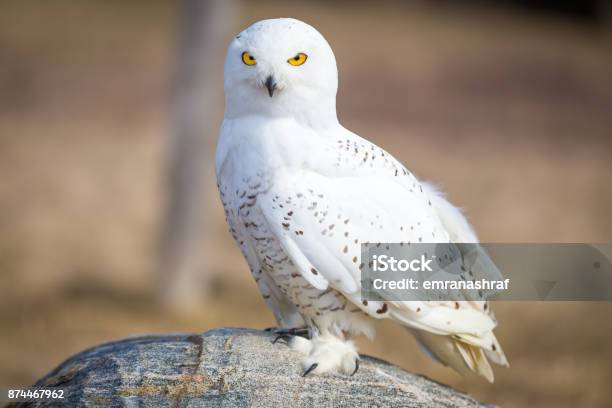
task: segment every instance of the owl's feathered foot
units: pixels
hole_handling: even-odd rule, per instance
[[[316,336],[309,340],[302,337],[292,337],[288,343],[291,348],[306,356],[303,362],[304,370],[303,377],[311,374],[321,374],[329,372],[339,371],[353,376],[359,370],[359,356],[353,342],[344,340],[330,334],[325,334]]]
[[[269,328],[266,328],[265,331],[274,333],[276,336],[272,343],[274,344],[280,340],[285,340],[288,344],[293,337],[298,336],[303,338],[308,339],[312,338],[312,334],[310,328],[306,327],[292,328],[280,328],[273,327]]]

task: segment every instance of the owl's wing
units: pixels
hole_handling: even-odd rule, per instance
[[[463,266],[470,266],[470,278],[476,279],[499,280],[503,279],[501,273],[482,248],[477,243],[477,237],[461,210],[447,201],[445,195],[430,183],[421,182],[404,166],[388,152],[376,145],[345,129],[341,129],[336,135],[336,140],[328,144],[322,155],[324,160],[318,160],[318,164],[327,162],[328,166],[319,166],[319,172],[333,178],[347,177],[370,178],[375,184],[382,180],[393,181],[396,185],[394,189],[381,193],[386,197],[399,202],[391,195],[401,191],[408,193],[408,203],[400,202],[400,208],[393,208],[397,217],[404,216],[406,211],[412,211],[416,208],[426,209],[441,226],[447,238],[441,239],[440,235],[423,237],[423,242],[448,242],[455,243],[452,250],[456,250],[467,263]],[[463,293],[464,300],[469,300],[471,306],[484,311],[494,320],[492,311],[476,290]],[[394,242],[387,238],[385,242]]]
[[[463,335],[478,338],[495,327],[495,322],[484,312],[463,301],[460,308],[454,301],[430,302],[409,301],[364,302],[361,296],[361,242],[449,242],[449,236],[421,189],[410,191],[392,179],[378,175],[355,177],[329,177],[313,171],[287,171],[279,172],[272,188],[257,200],[270,228],[300,272],[309,283],[322,290],[330,286],[344,294],[352,303],[374,318],[392,318],[410,327],[445,335]]]

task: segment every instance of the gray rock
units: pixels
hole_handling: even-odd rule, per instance
[[[302,377],[301,357],[281,342],[272,345],[273,334],[257,330],[225,328],[199,334],[160,335],[131,338],[98,346],[75,355],[37,382],[33,387],[57,387],[65,390],[66,401],[58,402],[36,402],[30,406],[127,406],[186,407],[209,406],[232,407],[283,407],[292,406],[315,407],[325,406],[464,407],[484,406],[471,397],[421,376],[409,373],[379,359],[363,356],[359,371],[352,377],[344,375],[331,375]]]

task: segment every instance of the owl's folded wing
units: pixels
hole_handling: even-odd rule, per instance
[[[391,179],[376,176],[355,178],[350,177],[330,178],[314,172],[302,171],[294,173],[286,171],[276,178],[272,188],[257,199],[270,229],[276,236],[287,254],[305,279],[316,288],[324,290],[331,286],[340,292],[352,303],[374,318],[391,318],[411,327],[439,334],[464,334],[468,336],[478,337],[494,328],[496,322],[486,313],[462,301],[462,308],[457,308],[454,301],[429,302],[425,301],[412,301],[364,302],[361,296],[361,271],[364,266],[361,257],[361,242],[449,242],[448,234],[425,197],[419,198],[420,192],[412,192],[403,188]]]

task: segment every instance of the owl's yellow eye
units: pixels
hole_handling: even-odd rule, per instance
[[[256,64],[256,61],[254,57],[250,55],[250,53],[246,52],[246,51],[242,53],[242,60],[244,64],[251,66]]]
[[[299,66],[305,63],[308,57],[306,54],[302,53],[298,53],[293,57],[286,61],[290,64],[294,66]]]

